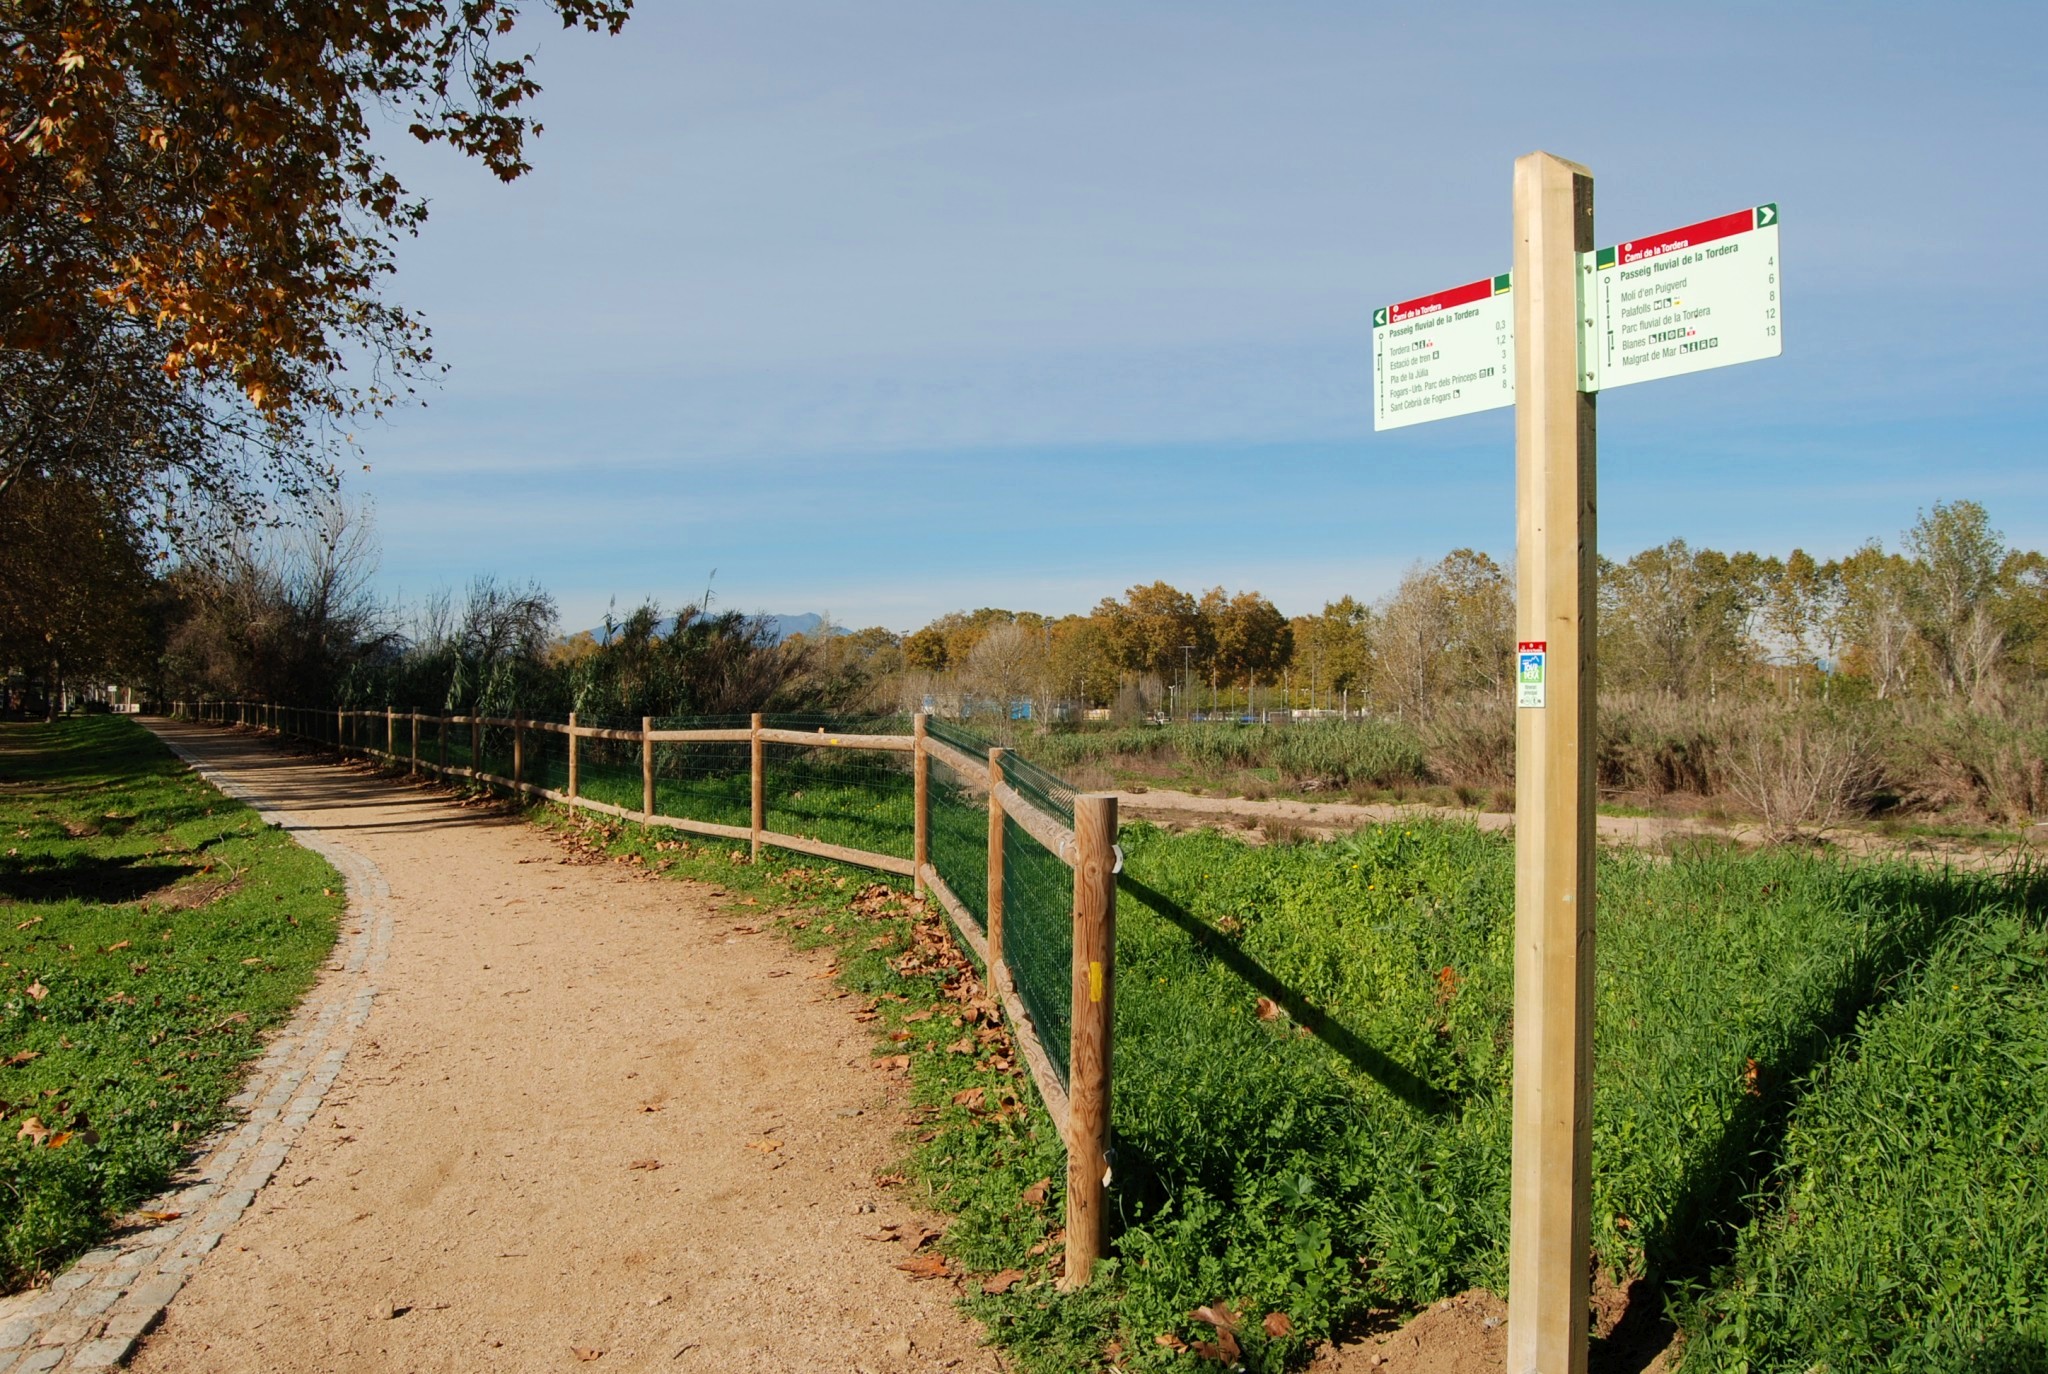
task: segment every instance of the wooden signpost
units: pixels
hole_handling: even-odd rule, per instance
[[[1778,207],[1765,205],[1597,250],[1591,172],[1542,151],[1517,159],[1514,170],[1512,271],[1374,311],[1375,430],[1504,406],[1516,406],[1517,575],[1516,902],[1508,1374],[1585,1374],[1588,1354],[1595,905],[1596,545],[1596,392],[1614,386],[1775,356],[1782,350]]]

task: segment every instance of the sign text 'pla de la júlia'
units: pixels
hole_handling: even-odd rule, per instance
[[[1778,206],[1766,204],[1663,233],[1641,237],[1580,256],[1581,389],[1589,392],[1775,356],[1782,352]],[[1374,429],[1382,430],[1504,406],[1514,403],[1514,343],[1510,278],[1502,275],[1374,311]]]
[[[1381,430],[1511,405],[1514,399],[1513,317],[1509,275],[1502,274],[1374,311],[1375,430]]]

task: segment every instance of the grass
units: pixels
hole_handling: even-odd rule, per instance
[[[1819,1070],[1792,1116],[1781,1165],[1737,1244],[1734,1260],[1692,1310],[1686,1371],[1804,1374],[1805,1370],[1963,1371],[2012,1374],[2048,1368],[2048,962],[2048,929],[2039,910],[1989,906],[1956,925],[1896,997],[1864,1014],[1853,1043]]]
[[[220,1121],[264,1032],[286,1018],[330,951],[344,905],[341,880],[329,865],[200,780],[141,727],[119,717],[0,726],[0,1028],[0,1286],[14,1290],[47,1274],[105,1234],[114,1218],[163,1188],[194,1142]]]

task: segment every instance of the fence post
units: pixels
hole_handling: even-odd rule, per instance
[[[1005,815],[997,791],[1002,782],[1002,760],[1006,752],[1001,746],[989,749],[988,796],[989,818],[987,867],[986,928],[989,978],[993,981],[996,969],[1002,962],[1004,907],[1004,841]]]
[[[419,768],[420,716],[415,710],[411,714],[411,750],[409,774],[416,776]]]
[[[1114,795],[1090,794],[1074,797],[1076,856],[1074,882],[1066,1262],[1063,1285],[1072,1288],[1088,1284],[1095,1261],[1105,1253],[1114,978],[1117,800]]]
[[[437,730],[437,744],[439,771],[444,778],[448,770],[448,732],[450,721],[449,714],[445,711],[440,714]]]
[[[523,730],[525,722],[522,718],[515,717],[513,721],[513,748],[512,775],[513,793],[516,800],[520,793],[523,782]]]
[[[650,821],[655,813],[655,788],[653,742],[651,736],[652,726],[651,717],[642,716],[642,732],[643,813]]]
[[[472,715],[470,719],[472,739],[470,776],[473,782],[482,770],[482,728],[480,715]],[[474,702],[471,710],[480,709]]]
[[[346,755],[346,746],[344,725],[345,717],[342,708],[337,708],[335,712],[335,743],[337,752]]]
[[[387,734],[385,756],[388,762],[395,763],[396,756],[395,715],[395,709],[387,705]]]
[[[751,861],[758,863],[765,826],[765,742],[762,737],[762,713],[751,714]]]
[[[928,861],[929,839],[929,755],[927,749],[927,713],[920,711],[913,715],[914,757],[914,819],[913,890],[916,895],[923,896],[925,892],[924,869]]]
[[[577,724],[577,712],[571,711],[568,716],[567,757],[568,772],[567,795],[572,802],[578,796],[578,755],[576,730]]]

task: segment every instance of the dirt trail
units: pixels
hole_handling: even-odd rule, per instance
[[[1484,831],[1508,831],[1514,826],[1512,813],[1441,807],[1418,803],[1313,802],[1293,799],[1256,799],[1202,795],[1168,789],[1116,792],[1123,820],[1145,820],[1169,829],[1212,828],[1259,843],[1268,838],[1276,822],[1288,832],[1323,839],[1347,834],[1363,826],[1428,818],[1467,822]],[[1897,857],[1967,868],[1999,867],[2048,848],[2048,822],[2023,832],[2020,845],[2003,847],[1941,838],[1896,838],[1847,827],[1830,832],[1827,841],[1845,852],[1865,857]],[[1689,839],[1717,839],[1750,846],[1765,843],[1769,836],[1759,826],[1664,816],[1635,817],[1597,815],[1597,834],[1604,843],[1662,851]]]
[[[375,1005],[331,1091],[271,1183],[188,1282],[131,1365],[145,1372],[540,1369],[777,1371],[999,1369],[948,1289],[895,1271],[903,1250],[862,1237],[912,1214],[873,1178],[896,1157],[899,1110],[866,1067],[870,1046],[829,983],[803,976],[826,966],[768,934],[740,934],[714,888],[561,862],[563,851],[534,828],[211,728],[162,723],[154,727],[276,808],[375,862],[390,885],[394,932]]]

